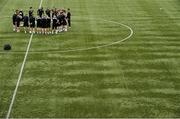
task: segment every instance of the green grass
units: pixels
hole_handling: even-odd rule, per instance
[[[11,115],[10,117],[19,118],[38,118],[83,117],[154,117],[180,117],[180,32],[180,13],[180,1],[176,0],[43,0],[43,4],[44,8],[51,8],[54,6],[59,8],[66,7],[70,7],[73,15],[72,20],[72,28],[69,32],[57,35],[42,36],[38,35],[33,35],[32,43],[18,91]],[[0,118],[6,117],[7,112],[18,77],[30,36],[29,34],[17,33],[12,32],[11,23],[11,19],[6,16],[12,16],[13,9],[20,8],[27,10],[31,6],[37,9],[41,0],[0,0],[0,12],[1,16],[0,27],[0,103]],[[99,49],[85,51],[69,52],[63,53],[62,51],[73,49],[83,49],[111,43],[122,39],[128,36],[129,30],[122,26],[102,21],[94,20],[98,18],[115,21],[126,24],[133,29],[134,35],[128,40],[119,44]],[[3,45],[7,43],[11,43],[13,49],[9,52],[3,52]]]

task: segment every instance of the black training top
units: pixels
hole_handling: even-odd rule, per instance
[[[29,10],[29,17],[33,15],[33,10]]]
[[[60,21],[64,20],[63,19],[63,15],[61,14],[57,16],[57,19]]]
[[[71,13],[69,11],[67,14],[67,18],[70,19],[71,17]]]
[[[41,18],[39,16],[37,19],[37,24],[40,24],[41,22]]]
[[[21,20],[21,19],[20,15],[17,15],[16,18],[16,22],[20,22]]]
[[[15,14],[14,13],[12,18],[13,22],[16,22],[16,19],[17,15]]]
[[[28,16],[24,16],[23,19],[24,23],[28,23],[29,19],[29,17]]]
[[[42,24],[45,25],[46,23],[46,17],[43,17],[42,20]]]
[[[51,23],[51,18],[49,17],[47,17],[47,23]]]
[[[35,24],[35,17],[31,16],[29,18],[30,23]]]
[[[37,14],[41,17],[43,16],[41,15],[45,12],[44,11],[43,9],[38,9]]]
[[[50,14],[51,12],[48,8],[46,11],[47,16],[50,17]]]

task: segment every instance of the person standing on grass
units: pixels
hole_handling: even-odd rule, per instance
[[[27,14],[23,17],[23,23],[24,21],[23,28],[24,26],[24,31],[26,34],[29,30],[29,18]]]
[[[32,13],[32,16],[29,17],[30,25],[30,32],[28,33],[35,33],[35,18]]]
[[[45,11],[47,16],[50,17],[51,17],[51,11],[48,7],[46,10],[47,11]]]
[[[51,10],[52,12],[52,19],[55,15],[56,16],[56,18],[58,13],[56,8],[55,8]]]
[[[42,34],[46,34],[46,20],[47,22],[46,17],[44,14],[42,17]]]
[[[67,20],[69,28],[71,28],[71,15],[70,8],[68,8],[67,13]]]
[[[16,28],[16,22],[17,12],[19,11],[16,10],[12,17],[13,29],[13,31],[16,31],[17,26]]]
[[[52,27],[52,34],[56,33],[57,35],[56,29],[57,31],[57,22],[58,22],[56,14],[55,16],[54,14],[52,20],[53,18],[52,22],[53,20]]]
[[[23,23],[24,13],[22,9],[19,11],[20,18],[21,16],[21,21],[20,26],[23,26]]]
[[[20,27],[21,17],[19,13],[19,10],[16,10],[17,16],[16,17],[16,21],[15,19],[16,23],[16,32],[20,32]]]
[[[64,9],[62,12],[62,21],[63,31],[66,32],[67,32],[67,20],[66,17],[67,19],[66,12]]]
[[[57,16],[57,21],[58,19],[57,24],[57,28],[56,33],[61,32],[62,32],[62,14],[60,13],[61,11],[59,9]]]
[[[51,18],[48,16],[51,14],[47,15],[46,20],[47,30],[47,34],[51,34]]]
[[[42,7],[37,10],[37,14],[39,17],[43,17],[42,16],[44,13],[43,7]]]
[[[37,23],[37,27],[36,30],[37,34],[41,34],[42,32],[42,18],[39,16],[38,15],[36,19]]]
[[[24,13],[22,9],[19,11],[20,16],[23,18],[24,17]]]
[[[34,11],[32,7],[30,7],[29,12],[29,17],[33,16],[33,13]]]

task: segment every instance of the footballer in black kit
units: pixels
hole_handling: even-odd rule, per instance
[[[29,19],[28,15],[25,15],[23,18],[23,22],[24,22],[23,26],[24,28],[24,32],[27,33],[29,29]]]
[[[64,11],[62,14],[62,28],[63,26],[62,31],[67,31],[67,21],[66,16]]]
[[[22,18],[21,17],[19,13],[19,10],[16,10],[12,17],[13,27],[13,31],[20,32],[20,23]]]
[[[35,33],[35,17],[33,15],[29,17],[30,27],[30,33]]]
[[[56,31],[57,34],[56,29],[57,31],[57,21],[58,23],[57,16],[55,14],[52,19],[53,19],[52,28],[52,33],[53,35]]]
[[[13,31],[16,31],[16,23],[17,11],[13,14],[12,18],[13,26]]]
[[[42,16],[44,13],[43,7],[42,7],[37,10],[37,14],[39,17],[43,17]]]
[[[46,21],[46,16],[44,15],[41,20],[42,26],[42,33],[45,34],[46,32],[46,25],[47,27],[46,23],[47,19]]]
[[[51,11],[48,7],[46,10],[47,11],[45,11],[47,16],[50,17],[51,17]]]
[[[71,15],[70,8],[68,8],[67,15],[67,20],[69,28],[71,28]]]
[[[19,11],[19,14],[21,18],[21,22],[23,22],[24,13],[22,9]]]
[[[68,26],[71,27],[71,15],[70,10],[69,8],[67,13],[66,10],[62,9],[58,9],[54,8],[52,10],[48,8],[46,9],[45,14],[43,8],[43,7],[38,9],[37,12],[38,17],[34,17],[33,11],[34,13],[34,11],[32,7],[31,6],[27,14],[24,15],[24,14],[23,10],[16,10],[12,17],[13,26],[13,30],[17,32],[21,31],[20,30],[20,25],[21,21],[23,24],[22,24],[24,28],[24,32],[27,33],[29,30],[29,33],[51,34],[52,32],[52,34],[65,31],[65,33],[68,29],[67,25]]]
[[[47,27],[46,31],[48,35],[49,34],[51,30],[51,19],[48,15],[46,18],[46,25],[47,26],[46,29]]]
[[[62,28],[61,29],[62,24],[62,14],[60,13],[58,13],[57,18],[58,22],[57,20],[57,28],[58,32],[62,32],[62,29],[61,31]]]
[[[21,15],[23,19],[24,16],[24,13],[22,9],[19,11],[20,17]]]
[[[41,33],[42,23],[42,18],[39,16],[38,15],[36,19],[37,23],[37,30],[36,30],[38,34]]]
[[[19,13],[18,11],[16,18],[15,22],[16,20],[16,31],[19,32],[20,32],[20,28],[21,16],[20,17]]]
[[[29,12],[29,17],[32,16],[34,11],[32,7],[30,7]]]

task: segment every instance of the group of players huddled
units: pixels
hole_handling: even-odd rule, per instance
[[[37,11],[37,17],[34,16],[34,11],[32,7],[30,7],[29,12],[29,14],[24,14],[23,10],[16,10],[14,14],[13,15],[12,19],[13,23],[13,31],[18,32],[20,32],[20,26],[22,25],[24,28],[24,32],[26,33],[30,32],[28,33],[46,34],[56,34],[60,32],[65,32],[69,29],[67,28],[71,28],[71,13],[69,8],[68,7],[67,11],[64,9],[59,9],[53,8],[55,9],[50,9],[48,8],[44,11],[43,7],[39,8]]]

